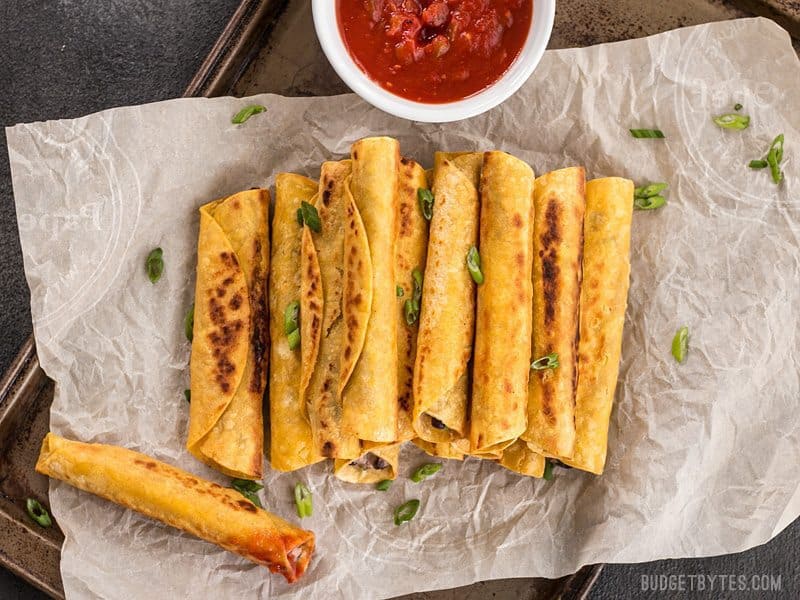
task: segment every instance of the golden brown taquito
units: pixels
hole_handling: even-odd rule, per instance
[[[575,416],[576,430],[575,450],[571,459],[566,457],[560,459],[567,464],[597,474],[602,474],[606,458],[608,429],[618,375],[630,272],[630,238],[634,184],[630,180],[614,177],[589,181],[586,185],[586,211],[584,222],[583,280],[581,292],[579,358]]]
[[[550,172],[536,179],[534,193],[535,215],[534,219],[533,290],[533,329],[531,358],[535,361],[550,354],[557,355],[558,364],[556,368],[531,371],[529,384],[528,417],[527,429],[522,437],[533,451],[544,455],[568,458],[573,455],[575,442],[575,398],[577,374],[577,347],[579,332],[579,305],[582,274],[583,224],[585,208],[585,181],[583,167],[573,167]]]
[[[134,451],[114,446],[71,441],[49,433],[44,439],[36,468],[37,472],[66,482],[73,486],[111,501],[222,547],[281,574],[292,583],[304,573],[314,550],[315,540],[313,533],[299,528],[256,506],[236,491],[202,479],[194,475]]]
[[[467,437],[468,364],[471,356],[475,321],[475,285],[466,267],[466,256],[470,248],[477,243],[479,206],[478,190],[482,158],[480,153],[439,153],[435,155],[433,182],[434,206],[429,232],[428,254],[426,260],[414,375],[414,428],[419,438],[432,442],[448,442]]]
[[[269,192],[256,188],[201,206],[192,350],[190,368],[191,405],[187,447],[194,456],[223,473],[235,477],[252,479],[261,478],[263,458],[263,429],[262,404],[268,364],[268,322],[266,288],[269,260],[268,216]]]
[[[359,322],[354,329],[364,334],[363,343],[357,353],[355,348],[351,357],[343,356],[343,361],[352,361],[352,373],[344,372],[340,382],[343,406],[343,426],[347,432],[363,440],[378,442],[395,442],[398,434],[397,333],[395,267],[395,250],[397,230],[398,180],[400,162],[399,143],[388,136],[359,139],[351,148],[352,170],[349,185],[356,211],[363,225],[366,239],[361,239],[367,249],[370,264],[371,304],[367,304],[363,296],[364,284],[360,282],[345,293],[345,303],[366,311],[367,321],[365,332]],[[367,262],[347,251],[345,267],[356,267]],[[354,332],[346,313],[345,325],[348,338]]]
[[[272,226],[271,263],[269,283],[270,325],[271,342],[269,388],[270,438],[270,463],[274,469],[282,471],[296,470],[317,462],[324,458],[315,450],[305,405],[300,399],[301,348],[290,349],[284,325],[284,313],[289,305],[300,301],[301,293],[300,275],[302,228],[298,223],[296,216],[302,201],[313,203],[318,190],[317,182],[296,174],[282,173],[277,176],[275,186],[276,194]]]
[[[335,459],[334,464],[334,472],[336,477],[347,482],[365,484],[375,483],[385,480],[394,480],[397,476],[401,443],[387,444],[380,443],[372,445],[367,443],[363,449],[363,454],[355,460]]]
[[[478,286],[470,429],[470,444],[472,453],[492,454],[501,451],[519,437],[526,429],[532,311],[532,246],[534,173],[526,163],[504,152],[492,151],[484,154],[481,178],[480,244],[479,251],[483,283]]]
[[[398,210],[398,233],[395,258],[395,273],[398,298],[396,298],[398,375],[398,441],[405,441],[414,438],[416,434],[412,426],[413,414],[413,379],[418,327],[418,323],[408,323],[403,306],[408,302],[413,302],[415,289],[413,273],[416,269],[421,275],[425,269],[428,238],[428,225],[419,207],[418,190],[428,187],[426,172],[419,164],[412,160],[401,158]]]
[[[315,204],[321,224],[320,232],[312,232],[308,225],[304,227],[301,251],[301,344],[303,359],[301,366],[301,397],[306,405],[314,443],[314,452],[326,457],[353,459],[362,454],[357,436],[346,433],[342,426],[342,400],[339,392],[340,368],[340,355],[346,339],[342,305],[344,285],[344,254],[346,213],[349,195],[347,184],[351,171],[351,162],[347,161],[327,162],[322,164],[318,194]],[[322,295],[322,306],[320,311],[320,291]]]

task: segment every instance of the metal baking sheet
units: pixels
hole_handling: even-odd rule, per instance
[[[29,338],[0,382],[0,564],[55,598],[64,598],[59,569],[60,549],[64,537],[57,526],[44,530],[30,520],[25,511],[25,499],[32,496],[47,505],[47,480],[33,471],[40,444],[48,428],[54,385],[40,369],[33,339]],[[329,95],[348,91],[325,59],[314,34],[309,0],[243,0],[186,90],[185,96],[248,95],[269,92],[292,96]],[[576,47],[646,36],[679,27],[758,14],[775,20],[793,35],[796,49],[800,51],[800,3],[790,0],[680,0],[659,3],[636,0],[559,0],[550,48]],[[413,594],[401,600],[442,600],[495,598],[501,600],[585,599],[603,567],[599,565],[584,567],[575,575],[557,580],[535,579],[511,579],[480,583],[455,590]]]

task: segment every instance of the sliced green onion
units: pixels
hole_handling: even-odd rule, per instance
[[[740,103],[736,103],[734,106],[734,110],[736,111],[740,111],[743,107],[744,106]]]
[[[468,252],[466,258],[466,263],[470,274],[474,282],[479,285],[484,282],[484,277],[481,270],[481,261],[478,249],[473,245]]]
[[[666,203],[666,199],[660,195],[644,198],[634,198],[634,207],[639,210],[653,210],[661,207]]]
[[[420,210],[426,220],[430,221],[432,218],[434,203],[434,196],[430,190],[426,188],[418,188],[417,194]]]
[[[397,285],[396,288],[396,296],[399,297],[403,297],[404,295],[404,290],[402,286]]]
[[[297,483],[294,488],[294,496],[298,517],[303,518],[312,516],[313,508],[312,499],[312,495],[308,488],[303,483]]]
[[[412,474],[410,478],[412,482],[418,483],[438,472],[442,467],[442,463],[426,463],[417,468]]]
[[[649,198],[658,195],[669,186],[664,182],[658,182],[656,183],[651,183],[645,186],[635,188],[634,193],[634,198]]]
[[[26,509],[29,516],[38,524],[44,528],[49,528],[52,524],[52,519],[46,508],[38,501],[32,498],[28,498],[26,501]]]
[[[304,222],[302,210],[301,208],[298,208],[296,212],[296,218],[299,225],[301,227],[303,226]]]
[[[773,140],[766,158],[767,162],[769,166],[774,183],[779,184],[783,179],[783,173],[779,166],[783,157],[784,135],[780,134]]]
[[[188,341],[192,342],[193,338],[194,313],[195,305],[193,302],[184,318],[184,323],[185,335]]]
[[[423,277],[422,272],[417,268],[412,269],[412,277],[414,285],[413,293],[413,297],[416,302],[421,302],[423,281]]]
[[[543,370],[554,369],[560,366],[559,363],[559,356],[557,352],[553,352],[536,360],[531,363],[530,368],[533,370]]]
[[[299,329],[300,303],[296,300],[287,305],[284,312],[284,331],[287,335],[293,331]]]
[[[245,122],[251,117],[255,115],[266,111],[266,107],[262,105],[250,105],[240,110],[232,119],[232,124],[240,124]]]
[[[185,389],[184,391],[184,395],[187,402],[190,403],[191,401],[191,393],[190,389]]]
[[[243,479],[235,478],[231,480],[231,487],[236,490],[242,492],[246,491],[249,492],[255,492],[260,491],[264,486],[255,481]]]
[[[682,326],[676,333],[672,341],[671,352],[673,356],[678,363],[682,363],[686,360],[688,349],[688,340],[689,334],[687,326]]]
[[[316,208],[311,204],[303,200],[301,203],[300,209],[303,222],[313,231],[317,233],[321,232],[321,222]]]
[[[646,139],[650,138],[659,139],[665,138],[664,134],[661,130],[657,129],[630,129],[629,131],[634,138],[641,139]]]
[[[288,345],[290,350],[296,350],[300,346],[301,342],[301,337],[300,330],[296,329],[287,335],[287,339]]]
[[[375,485],[375,489],[379,491],[387,491],[391,485],[392,484],[392,480],[386,479],[379,482]]]
[[[743,130],[749,126],[750,121],[750,117],[746,115],[742,115],[734,113],[728,113],[713,118],[715,124],[724,129]]]
[[[416,499],[410,500],[397,507],[394,512],[394,522],[396,526],[398,526],[413,519],[419,510],[420,505],[420,501]]]
[[[404,315],[406,323],[410,326],[417,322],[419,315],[419,308],[415,304],[413,300],[407,299],[404,303],[403,307]]]
[[[543,479],[549,481],[553,479],[553,462],[549,459],[545,459],[545,462],[543,474]]]
[[[761,169],[765,168],[770,164],[765,160],[758,159],[750,161],[750,162],[748,166],[752,169]]]
[[[145,265],[149,280],[154,284],[160,279],[164,269],[163,254],[162,248],[158,247],[153,250],[148,254]]]

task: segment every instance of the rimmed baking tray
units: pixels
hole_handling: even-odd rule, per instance
[[[55,598],[64,598],[59,565],[63,536],[57,526],[44,530],[28,519],[23,502],[30,496],[47,504],[47,480],[33,471],[39,446],[49,426],[49,409],[54,395],[54,384],[41,369],[31,336],[0,382],[0,564]],[[290,96],[329,95],[348,91],[323,56],[314,34],[309,0],[243,0],[186,90],[185,96],[250,95],[267,91]],[[679,27],[720,20],[757,15],[773,18],[791,33],[796,40],[800,39],[800,4],[786,0],[677,0],[667,3],[645,3],[638,0],[559,0],[550,48],[574,47],[645,36]],[[449,600],[492,597],[501,600],[585,599],[600,573],[602,565],[586,566],[574,575],[556,580],[536,579],[510,579],[479,583],[462,589],[407,595],[403,600]]]

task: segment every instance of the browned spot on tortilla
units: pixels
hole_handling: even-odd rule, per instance
[[[525,264],[526,257],[524,252],[518,252],[515,256],[515,260],[518,267],[522,268],[526,265]]]
[[[233,279],[232,277],[227,277],[222,281],[222,285],[226,287],[232,285],[234,280]]]
[[[405,157],[401,157],[400,159],[400,163],[405,166],[411,164],[412,161],[409,159]]]
[[[240,308],[243,302],[242,296],[238,292],[229,300],[229,307],[234,310],[236,310]]]
[[[150,460],[134,459],[134,463],[138,465],[143,466],[150,470],[157,470],[158,468],[157,464],[154,461]]]
[[[513,216],[512,217],[512,223],[515,227],[520,228],[524,227],[523,226],[523,222],[522,218],[520,214],[515,212]]]
[[[322,194],[322,200],[323,206],[327,207],[329,204],[331,196],[331,192],[330,189],[325,189]]]
[[[216,297],[221,298],[225,296],[226,292],[225,288],[220,286],[216,290]]]
[[[358,158],[358,154],[357,150],[353,150],[352,154],[352,158],[355,160],[359,159]]]
[[[512,384],[509,379],[504,379],[503,384],[503,388],[506,393],[510,394],[514,392],[514,388]]]
[[[233,200],[232,205],[234,209],[238,209],[241,208],[240,202],[238,198],[237,198]]]
[[[230,267],[235,267],[239,265],[238,260],[235,254],[224,251],[219,255],[224,265]]]
[[[511,408],[512,412],[513,411],[517,410],[518,407],[518,403],[516,402],[514,402]]]
[[[361,304],[363,301],[363,297],[361,293],[359,292],[354,295],[351,300],[353,304],[357,306]],[[355,321],[351,323],[349,322],[348,324],[353,326],[357,326],[358,322],[356,319]]]
[[[241,500],[236,502],[236,505],[249,512],[253,512],[254,513],[258,511],[257,507],[253,503],[246,500]]]
[[[348,345],[348,346],[345,347],[344,352],[344,357],[345,359],[349,359],[352,353],[352,347]]]
[[[545,230],[541,236],[541,242],[544,254],[542,258],[542,279],[544,302],[544,315],[545,325],[551,325],[555,319],[556,305],[560,291],[559,281],[560,269],[558,265],[558,245],[561,241],[561,234],[559,226],[559,208],[556,202],[551,199],[545,212]]]
[[[542,412],[547,423],[551,425],[555,425],[556,421],[555,415],[553,411],[554,397],[554,392],[553,385],[548,381],[542,383]]]
[[[413,205],[410,203],[400,203],[399,220],[399,228],[398,235],[401,237],[408,237],[412,235],[413,231],[412,215]]]
[[[335,450],[334,444],[330,441],[326,441],[322,446],[321,454],[328,458],[332,458]]]

